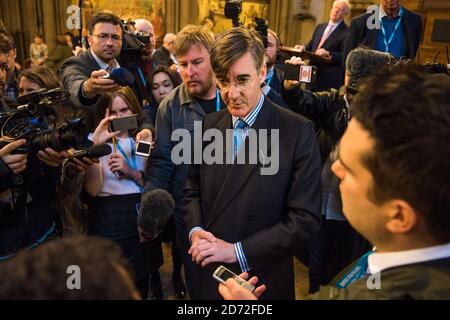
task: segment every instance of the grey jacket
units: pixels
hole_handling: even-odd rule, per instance
[[[206,114],[196,99],[189,94],[185,85],[182,84],[172,91],[169,96],[162,101],[158,109],[156,120],[156,145],[151,154],[147,163],[145,175],[146,180],[145,191],[149,191],[160,188],[166,190],[171,193],[174,198],[176,205],[174,218],[179,223],[184,224],[181,207],[181,203],[183,196],[184,187],[188,177],[189,165],[184,164],[176,165],[172,162],[171,154],[173,148],[179,141],[171,141],[172,132],[177,129],[188,129],[193,135],[194,127],[194,121],[202,121]]]

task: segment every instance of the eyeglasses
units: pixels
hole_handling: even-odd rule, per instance
[[[242,78],[232,82],[227,82],[220,80],[218,80],[218,85],[220,90],[223,91],[228,92],[230,89],[232,84],[233,85],[240,91],[242,91],[248,88],[252,82],[254,77],[244,77]]]
[[[93,36],[97,37],[100,41],[105,42],[109,39],[110,39],[114,42],[118,42],[122,40],[121,36],[112,34],[100,33],[102,34],[94,35]]]

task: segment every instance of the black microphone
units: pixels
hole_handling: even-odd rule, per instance
[[[109,78],[115,81],[118,85],[123,86],[132,86],[135,80],[135,78],[133,74],[128,70],[124,68],[115,68],[117,69],[113,69],[109,75]]]
[[[166,224],[172,213],[175,206],[175,203],[172,196],[167,191],[160,189],[156,189],[149,192],[144,192],[142,195],[140,208],[137,220],[139,233],[140,233],[141,241],[154,239],[163,231]]]
[[[81,150],[76,152],[71,155],[70,154],[70,158],[81,158],[85,157],[90,158],[100,158],[107,155],[111,153],[112,151],[111,147],[107,144],[97,144],[99,145],[94,145],[90,148],[85,150]]]

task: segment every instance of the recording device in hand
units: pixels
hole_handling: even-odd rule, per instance
[[[133,74],[128,70],[124,68],[117,68],[112,70],[109,74],[104,76],[103,78],[108,79],[115,81],[118,85],[123,86],[132,86],[135,80],[135,78]]]
[[[136,149],[135,151],[136,155],[145,157],[149,157],[149,156],[151,152],[151,143],[144,141],[139,141],[136,145]]]
[[[285,66],[284,79],[286,80],[290,80],[302,82],[307,83],[314,83],[316,79],[317,68],[315,66],[295,65],[286,62]]]
[[[85,157],[90,159],[95,158],[100,158],[104,156],[108,155],[112,152],[112,148],[107,144],[100,144],[96,145],[93,145],[91,148],[83,150],[78,151],[69,156],[69,158],[74,158],[81,159]]]
[[[124,131],[137,129],[138,127],[137,116],[138,115],[134,114],[133,115],[115,118],[109,122],[109,131],[112,132]]]
[[[163,231],[166,224],[172,213],[175,206],[175,203],[172,196],[167,191],[160,189],[156,189],[149,192],[143,192],[137,220],[140,237],[145,240],[153,240]]]
[[[251,292],[253,292],[255,288],[255,286],[251,284],[234,273],[225,267],[224,266],[220,266],[214,271],[213,276],[213,278],[222,283],[224,283],[230,278],[234,279],[237,283]]]

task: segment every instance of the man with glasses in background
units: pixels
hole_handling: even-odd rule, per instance
[[[113,80],[107,78],[108,74],[113,70],[120,67],[117,60],[120,54],[122,45],[123,31],[120,18],[111,13],[105,13],[101,12],[94,16],[90,23],[88,40],[90,49],[78,56],[69,58],[62,66],[59,73],[65,89],[70,92],[70,100],[75,107],[80,109],[85,122],[91,130],[95,129],[95,107],[102,93],[113,92],[119,90],[120,86]],[[147,125],[143,125],[135,140],[152,140],[152,134]]]

